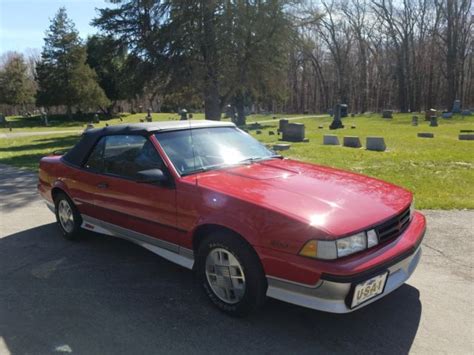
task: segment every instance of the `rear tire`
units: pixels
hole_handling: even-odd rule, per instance
[[[236,234],[224,231],[218,231],[211,234],[202,241],[198,249],[196,261],[196,269],[198,280],[209,299],[218,309],[232,316],[243,316],[255,311],[266,302],[267,281],[260,261],[254,250]]]
[[[68,240],[77,240],[81,238],[81,229],[82,219],[76,207],[70,198],[64,193],[58,193],[55,197],[54,201],[55,203],[55,211],[57,223],[61,231],[64,238]]]

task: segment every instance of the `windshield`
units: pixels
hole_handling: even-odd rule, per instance
[[[185,175],[238,164],[252,162],[271,158],[276,156],[275,153],[268,149],[249,135],[233,127],[219,127],[215,128],[204,128],[156,133],[155,135],[159,142],[177,170],[181,175]]]

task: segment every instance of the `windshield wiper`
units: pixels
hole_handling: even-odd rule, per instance
[[[250,157],[242,160],[237,163],[241,164],[249,163],[251,164],[255,162],[276,158],[282,159],[284,157],[281,155],[276,154],[274,155],[263,157]]]

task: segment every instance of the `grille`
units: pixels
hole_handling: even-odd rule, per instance
[[[403,211],[403,212],[380,225],[375,228],[379,239],[379,243],[381,243],[397,237],[405,230],[409,223],[410,219],[410,207]]]

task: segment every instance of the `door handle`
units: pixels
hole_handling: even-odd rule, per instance
[[[97,187],[101,189],[105,189],[108,188],[109,184],[108,186],[108,183],[104,182],[100,182],[102,183],[97,184]]]

